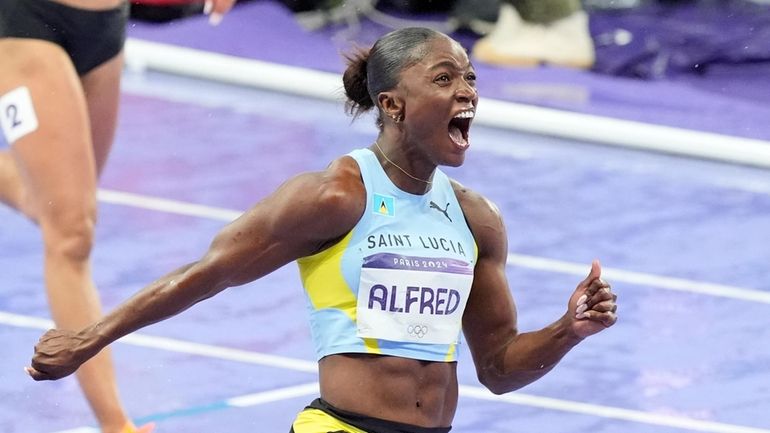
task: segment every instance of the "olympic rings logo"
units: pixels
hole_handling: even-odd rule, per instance
[[[425,325],[421,325],[417,324],[419,325],[409,325],[407,328],[407,333],[412,336],[416,336],[418,338],[422,338],[426,335],[428,331],[428,327]]]

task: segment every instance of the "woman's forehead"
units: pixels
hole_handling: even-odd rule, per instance
[[[443,65],[452,65],[459,68],[464,69],[471,67],[469,58],[464,48],[457,42],[452,39],[445,37],[440,37],[427,42],[424,51],[422,59],[417,63],[424,67],[431,69]]]

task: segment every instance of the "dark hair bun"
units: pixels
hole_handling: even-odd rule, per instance
[[[367,86],[367,68],[369,53],[369,49],[360,49],[350,54],[346,55],[347,67],[343,75],[343,82],[346,95],[348,99],[347,104],[347,108],[350,113],[356,116],[374,107],[374,102],[371,98]]]

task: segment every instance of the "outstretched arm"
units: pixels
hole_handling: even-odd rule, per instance
[[[577,285],[568,302],[567,310],[563,316],[545,328],[532,332],[520,333],[517,327],[517,316],[515,304],[510,292],[505,272],[507,257],[507,240],[504,225],[496,207],[478,195],[458,187],[458,193],[466,216],[479,248],[479,256],[475,270],[473,286],[463,320],[464,333],[473,357],[479,379],[487,388],[498,394],[518,389],[537,380],[553,368],[569,350],[586,337],[614,324],[616,320],[616,295],[611,292],[609,284],[601,279],[601,266],[595,260],[587,277]]]
[[[246,284],[298,258],[315,253],[346,234],[353,227],[363,211],[365,195],[357,167],[351,158],[342,158],[334,163],[324,172],[301,175],[287,182],[276,191],[223,229],[215,238],[206,254],[199,260],[176,270],[150,284],[96,323],[79,331],[52,330],[43,335],[37,345],[28,372],[34,380],[54,380],[71,374],[83,363],[113,341],[141,328],[173,316],[229,287]]]

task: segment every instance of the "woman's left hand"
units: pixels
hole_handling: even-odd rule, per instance
[[[601,266],[598,260],[594,260],[588,275],[577,287],[568,304],[568,316],[570,316],[571,327],[576,336],[582,339],[599,332],[615,324],[617,320],[617,313],[616,294],[612,292],[610,284],[601,278]]]

